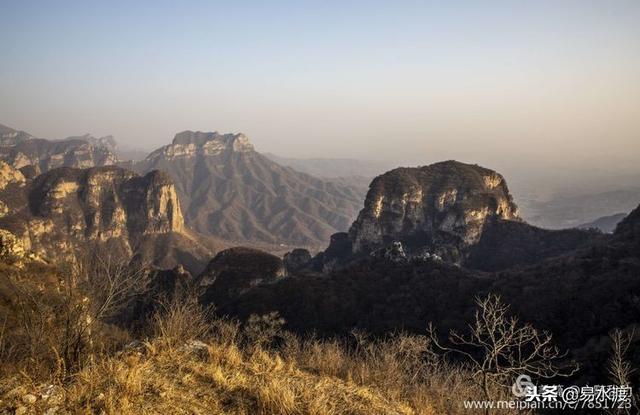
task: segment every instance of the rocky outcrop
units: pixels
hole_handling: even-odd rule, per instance
[[[478,242],[487,223],[495,219],[514,221],[520,221],[517,209],[503,177],[494,171],[478,166],[452,161],[446,161],[423,167],[395,169],[375,178],[371,184],[365,201],[365,205],[352,225],[347,236],[337,234],[315,267],[326,271],[352,258],[374,252],[379,255],[384,252],[390,253],[402,248],[402,255],[388,254],[394,257],[441,258],[445,261],[462,264],[470,247]]]
[[[2,161],[0,161],[0,190],[4,190],[6,188],[11,184],[17,184],[19,185],[24,184],[26,180],[24,176],[20,171],[13,168],[13,167]]]
[[[221,134],[217,132],[202,132],[184,131],[175,135],[171,145],[165,146],[151,153],[147,158],[147,162],[152,163],[159,160],[173,160],[183,158],[193,158],[197,156],[218,156],[225,152],[249,152],[254,150],[253,146],[245,135],[241,134]]]
[[[31,135],[24,131],[19,131],[4,125],[0,124],[0,147],[9,147],[14,145],[18,143],[33,138]]]
[[[378,177],[372,182],[363,209],[349,231],[353,252],[366,252],[394,241],[401,241],[407,248],[429,247],[443,252],[436,253],[459,262],[464,249],[478,242],[485,224],[491,218],[519,220],[517,208],[508,190],[506,182],[502,176],[494,171],[479,166],[449,161],[418,168],[398,168]]]
[[[176,250],[183,250],[182,256],[206,258],[211,252],[198,244],[194,235],[185,228],[179,200],[173,183],[165,173],[154,171],[142,177],[133,172],[113,166],[86,169],[62,168],[53,170],[39,176],[20,191],[23,202],[14,202],[15,209],[8,215],[0,220],[0,227],[10,231],[23,242],[25,249],[33,251],[46,258],[55,259],[71,259],[77,250],[95,243],[110,245],[129,254],[144,253],[152,262],[166,266],[174,266],[178,263],[175,259]],[[0,199],[7,196],[2,193]]]
[[[23,188],[27,181],[27,180],[20,170],[15,169],[3,161],[0,161],[0,218],[5,217],[17,209],[20,205],[20,198],[15,195],[23,192]]]
[[[40,173],[60,167],[88,168],[98,166],[113,165],[118,161],[115,152],[115,142],[111,136],[97,138],[87,135],[76,137],[70,137],[64,140],[48,140],[33,137],[27,133],[4,127],[0,136],[0,159],[17,169],[27,166],[32,166]]]
[[[124,236],[174,232],[183,232],[184,223],[177,194],[171,181],[164,173],[155,171],[141,177],[130,171],[115,167],[102,167],[83,170],[79,169],[63,168],[55,170],[37,177],[30,189],[29,198],[30,209],[34,216],[52,220],[67,233],[76,237],[101,240]]]
[[[339,233],[334,235],[328,248],[312,260],[313,270],[326,272],[368,255],[394,262],[442,262],[485,271],[495,271],[534,264],[600,242],[604,235],[594,231],[574,229],[553,231],[537,228],[521,220],[504,178],[494,171],[478,166],[452,161],[448,161],[422,167],[396,169],[373,179],[363,208],[347,234]]]
[[[285,268],[282,260],[276,256],[256,249],[241,247],[235,247],[220,252],[210,261],[205,270],[198,278],[198,284],[205,289],[202,300],[207,304],[222,305],[252,288],[260,285],[271,284],[285,278]]]
[[[239,244],[253,244],[283,251],[290,247],[320,248],[325,246],[332,233],[347,230],[361,206],[361,198],[359,189],[316,178],[279,165],[256,151],[246,136],[242,134],[222,134],[215,132],[199,132],[185,131],[176,135],[172,143],[153,152],[143,161],[133,165],[136,171],[143,173],[153,170],[166,171],[175,182],[183,206],[186,224],[202,234],[215,236]]]
[[[14,235],[10,232],[0,228],[0,260],[6,263],[13,264],[20,261],[26,257],[27,253],[22,242]]]

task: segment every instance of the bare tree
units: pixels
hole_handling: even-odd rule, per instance
[[[130,257],[117,251],[110,251],[104,247],[96,246],[80,255],[74,267],[70,267],[64,274],[65,301],[60,310],[65,321],[60,353],[66,369],[76,369],[81,366],[84,358],[93,359],[94,339],[93,332],[96,323],[109,321],[124,311],[138,295],[146,291],[150,280],[148,268],[142,263],[131,261]]]
[[[635,334],[635,330],[625,331],[619,329],[615,329],[610,333],[611,347],[611,355],[608,361],[607,367],[607,371],[611,380],[615,385],[622,386],[631,386],[631,376],[635,371],[627,358],[628,351]],[[637,413],[638,409],[637,404],[634,400],[632,408],[619,408],[615,409],[610,413],[622,413],[624,414]]]
[[[434,345],[443,352],[455,354],[462,357],[471,368],[472,379],[481,389],[486,400],[492,400],[492,388],[497,387],[509,387],[517,376],[527,375],[539,378],[548,378],[560,376],[569,376],[577,371],[577,366],[574,362],[560,367],[558,361],[566,356],[566,353],[561,353],[557,347],[553,346],[551,333],[537,331],[530,323],[521,324],[515,316],[509,316],[509,306],[504,304],[497,295],[491,294],[485,298],[476,298],[477,308],[475,314],[475,321],[469,325],[469,332],[466,336],[452,330],[448,337],[449,345],[443,345],[438,339],[432,324],[429,324],[428,331]],[[489,414],[489,407],[484,412]]]
[[[93,319],[102,320],[111,319],[128,307],[133,299],[147,290],[150,282],[150,274],[148,264],[130,260],[130,257],[108,251],[104,248],[87,256],[79,266],[79,274],[86,285],[83,291],[90,300],[90,314]]]

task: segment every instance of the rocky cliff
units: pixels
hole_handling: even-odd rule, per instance
[[[325,272],[364,256],[392,257],[396,260],[437,260],[486,271],[492,271],[533,264],[555,256],[588,246],[603,237],[598,232],[574,229],[551,231],[532,226],[521,220],[504,178],[493,170],[454,161],[447,161],[416,168],[398,168],[375,178],[371,184],[364,206],[348,233],[333,234],[329,247],[309,262],[308,267]]]
[[[251,244],[278,248],[287,245],[319,248],[326,245],[332,233],[346,230],[355,217],[361,205],[361,198],[357,189],[316,178],[277,164],[256,151],[247,137],[242,134],[222,134],[215,132],[199,132],[185,131],[176,135],[172,143],[153,152],[143,161],[133,167],[142,174],[151,170],[165,170],[175,182],[184,209],[186,223],[198,232],[219,237],[237,244]]]
[[[0,159],[18,169],[28,166],[34,167],[37,173],[45,172],[58,167],[68,167],[85,168],[115,164],[117,160],[115,153],[115,142],[111,136],[97,138],[87,135],[76,137],[70,137],[66,139],[53,141],[39,138],[35,138],[26,132],[14,130],[3,125],[0,129]]]
[[[398,168],[375,178],[371,184],[363,209],[349,231],[353,253],[368,252],[395,241],[402,242],[406,249],[431,251],[454,262],[459,262],[465,249],[479,241],[485,224],[493,218],[519,221],[518,212],[503,177],[494,171],[478,166],[452,161],[448,161],[417,168]]]
[[[43,257],[54,259],[69,259],[78,249],[94,243],[108,244],[127,253],[145,253],[148,259],[159,265],[176,266],[178,256],[192,258],[191,265],[209,256],[211,252],[202,246],[194,235],[185,228],[177,193],[171,179],[164,173],[155,170],[142,177],[134,173],[115,166],[108,166],[87,169],[59,168],[45,173],[13,190],[11,206],[7,215],[0,219],[0,227],[13,233],[22,243],[25,248]],[[10,200],[6,190],[0,193],[0,200]]]

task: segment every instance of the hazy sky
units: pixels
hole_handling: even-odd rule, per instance
[[[640,155],[640,1],[475,1],[471,2],[227,1],[223,2],[131,1],[56,1],[0,0],[0,122],[45,138],[61,138],[88,132],[97,135],[113,134],[119,141],[134,147],[152,148],[169,142],[176,132],[187,129],[247,133],[258,149],[288,156],[347,157],[425,162],[453,158],[492,164],[507,159],[516,164],[541,159],[547,163],[584,165],[595,160],[601,167],[634,167]]]

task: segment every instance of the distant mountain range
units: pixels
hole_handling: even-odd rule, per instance
[[[392,163],[343,158],[291,158],[279,156],[271,153],[264,153],[265,156],[279,164],[290,167],[298,171],[322,178],[337,178],[360,177],[367,179],[369,181],[373,178],[395,167]]]
[[[112,136],[97,138],[87,135],[71,137],[63,140],[49,140],[36,138],[28,133],[0,125],[0,159],[30,178],[59,167],[86,168],[117,164],[122,167],[146,174],[154,170],[161,170],[169,174],[175,184],[187,227],[217,240],[223,239],[236,244],[248,244],[282,252],[296,245],[318,250],[328,243],[331,234],[346,230],[359,211],[368,179],[357,177],[331,180],[318,178],[281,165],[255,151],[252,145],[244,135],[194,132],[186,131],[176,135],[172,143],[154,151],[141,160],[142,153],[119,149]],[[118,163],[118,154],[131,160]]]
[[[141,173],[157,169],[167,172],[174,180],[183,208],[186,223],[200,233],[211,235],[240,244],[244,243],[270,245],[274,249],[301,246],[317,249],[326,244],[331,234],[346,230],[362,205],[362,189],[352,185],[318,178],[281,165],[256,151],[246,136],[239,134],[222,134],[215,132],[198,132],[186,131],[176,135],[172,143],[154,151],[144,160],[133,164],[132,168]]]
[[[618,213],[618,214],[601,217],[591,222],[580,225],[578,228],[583,229],[597,229],[605,233],[613,233],[618,225],[627,215],[626,213]]]
[[[89,135],[68,138],[63,140],[48,140],[34,137],[23,131],[18,131],[0,124],[0,160],[4,161],[16,169],[27,167],[33,171],[30,175],[42,173],[58,167],[70,167],[83,168],[110,165],[117,163],[117,157],[115,153],[115,140],[110,136],[96,138]]]
[[[542,227],[555,229],[562,228],[580,227],[602,217],[631,212],[640,203],[640,187],[631,187],[628,186],[603,192],[587,193],[574,195],[558,194],[543,201],[531,201],[527,205],[525,218],[532,223]]]
[[[329,158],[298,159],[258,153],[244,135],[184,131],[177,135],[171,143],[147,154],[142,150],[121,149],[111,135],[97,138],[87,134],[59,140],[38,139],[26,132],[0,125],[0,158],[30,179],[58,167],[88,168],[115,164],[145,174],[155,169],[165,171],[174,181],[187,226],[199,233],[213,238],[227,240],[231,244],[246,244],[281,253],[298,246],[316,251],[326,246],[332,234],[347,230],[359,211],[372,178],[390,170],[392,165],[382,162]],[[579,194],[559,194],[543,200],[527,199],[521,205],[521,215],[530,223],[546,228],[596,227],[610,233],[616,217],[591,223],[594,219],[632,210],[640,200],[640,187],[627,187],[604,192]]]

